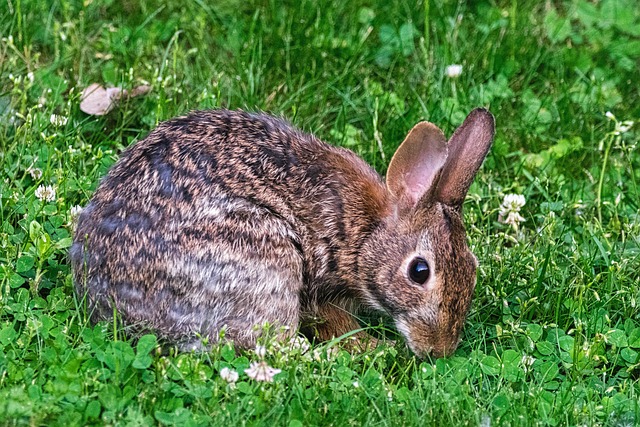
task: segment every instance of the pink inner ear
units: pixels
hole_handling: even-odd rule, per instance
[[[437,173],[441,169],[433,170],[427,167],[423,167],[421,168],[417,168],[409,173],[405,173],[405,180],[404,184],[405,188],[405,194],[413,204],[416,204],[421,197],[428,192],[432,185]]]
[[[431,123],[422,121],[411,130],[392,158],[387,173],[387,186],[391,194],[401,203],[407,203],[411,207],[415,206],[420,199],[432,189],[447,158],[447,141],[441,130]]]

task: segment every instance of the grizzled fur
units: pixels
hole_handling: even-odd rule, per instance
[[[416,355],[440,355],[454,351],[474,290],[476,261],[467,246],[461,212],[462,201],[489,148],[493,134],[493,118],[485,110],[475,110],[448,144],[437,127],[425,122],[415,127],[392,160],[386,184],[373,169],[351,151],[330,146],[274,117],[237,111],[217,110],[197,112],[162,123],[148,137],[129,148],[109,172],[81,214],[70,253],[77,293],[88,300],[93,320],[108,319],[115,310],[126,324],[152,328],[162,337],[186,349],[197,348],[202,336],[215,342],[221,330],[240,347],[252,347],[264,322],[289,327],[292,332],[305,323],[321,319],[314,329],[322,340],[359,328],[352,314],[364,306],[390,315]],[[414,284],[407,276],[407,265],[417,254],[428,261],[433,275],[425,285]]]

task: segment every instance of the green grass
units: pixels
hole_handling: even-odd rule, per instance
[[[634,0],[564,1],[424,2],[194,1],[5,0],[0,3],[0,342],[0,425],[164,424],[189,425],[473,425],[640,425],[640,186],[639,124],[618,133],[622,121],[640,121],[640,9]],[[258,356],[223,347],[206,354],[160,354],[153,335],[134,342],[108,324],[91,325],[73,292],[66,252],[72,231],[71,207],[85,205],[102,176],[124,148],[142,137],[160,121],[199,108],[227,107],[274,112],[328,141],[354,149],[383,174],[395,148],[412,125],[425,118],[440,125],[449,134],[475,106],[488,106],[498,120],[495,144],[464,205],[470,244],[480,260],[477,291],[460,349],[450,358],[433,361],[415,359],[402,344],[353,355],[341,350],[327,355],[323,346],[305,354],[268,349],[266,361],[282,371],[271,384],[253,381],[243,372]],[[79,110],[79,92],[93,82],[130,89],[146,81],[154,87],[146,96],[129,100],[104,117],[90,117]],[[508,193],[525,195],[524,221],[517,230],[498,221],[499,204]],[[55,201],[39,201],[35,191],[44,184],[56,187]],[[228,366],[241,376],[233,389],[218,374]],[[460,78],[448,79],[444,67],[455,63],[464,65]],[[51,114],[67,117],[66,123],[52,124]]]

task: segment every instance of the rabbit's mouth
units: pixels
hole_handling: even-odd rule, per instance
[[[459,335],[453,331],[441,331],[436,328],[434,324],[428,324],[423,321],[417,322],[413,322],[402,319],[397,319],[395,323],[397,329],[404,337],[407,345],[414,354],[421,358],[433,357],[436,358],[445,357],[454,353],[460,341]]]

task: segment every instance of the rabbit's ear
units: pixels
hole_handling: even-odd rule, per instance
[[[387,188],[397,201],[410,207],[414,207],[423,196],[435,188],[434,186],[438,181],[440,173],[447,158],[447,144],[445,136],[440,129],[430,122],[420,122],[411,130],[392,158],[388,168],[386,179]]]
[[[495,127],[495,121],[493,115],[486,110],[480,108],[472,111],[467,117],[461,126],[455,131],[448,144],[448,157],[443,169],[437,188],[436,199],[445,204],[455,207],[461,206],[477,172],[488,152],[494,137]]]

